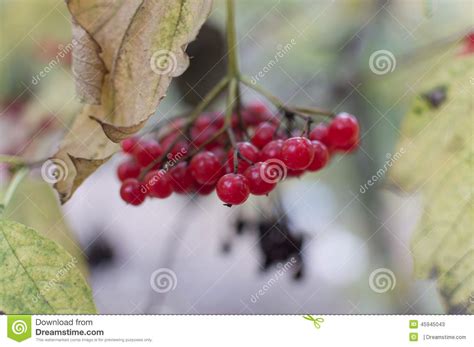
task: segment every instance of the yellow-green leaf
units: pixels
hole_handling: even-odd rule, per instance
[[[423,85],[403,123],[399,149],[403,148],[404,155],[393,166],[390,177],[392,181],[405,191],[411,192],[416,190],[422,193],[424,209],[423,214],[412,239],[412,248],[415,266],[415,275],[421,278],[436,278],[439,290],[449,312],[462,313],[474,313],[474,217],[472,187],[474,186],[474,159],[473,140],[474,110],[474,56],[450,56],[441,66]]]
[[[72,256],[76,258],[78,267],[86,278],[88,275],[87,266],[81,249],[70,230],[67,222],[60,207],[57,197],[50,185],[42,180],[25,179],[18,187],[3,214],[4,219],[14,220],[25,225],[27,225],[34,229],[43,236],[58,243]]]
[[[55,158],[61,159],[68,168],[69,175],[55,186],[63,202],[67,200],[84,179],[111,156],[118,148],[116,143],[140,130],[148,119],[155,111],[159,102],[164,96],[172,78],[181,74],[189,64],[188,58],[184,51],[189,42],[194,39],[211,10],[212,0],[132,0],[128,1],[90,0],[68,0],[67,4],[73,18],[74,38],[78,43],[74,48],[74,69],[78,94],[91,104],[85,105],[68,134],[63,141]]]
[[[64,249],[54,242],[40,235],[34,230],[16,222],[1,219],[0,224],[0,310],[8,314],[91,314],[96,312],[91,291],[77,267],[77,259],[68,254]]]

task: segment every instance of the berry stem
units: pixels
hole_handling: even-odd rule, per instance
[[[302,135],[304,137],[309,137],[309,134],[311,130],[311,124],[313,123],[313,119],[311,118],[310,118],[306,120],[305,129]]]
[[[279,109],[285,112],[291,113],[307,121],[308,116],[317,116],[334,117],[335,113],[331,111],[326,109],[314,108],[292,107],[285,105],[285,103],[277,97],[272,94],[261,86],[257,84],[252,83],[252,81],[245,77],[241,77],[240,80],[243,84],[250,88],[254,90],[266,98]]]
[[[216,84],[190,114],[186,123],[183,129],[177,137],[169,145],[161,156],[154,160],[146,167],[142,171],[139,177],[140,180],[142,180],[148,172],[152,170],[158,163],[162,162],[164,158],[166,158],[172,149],[183,137],[187,135],[194,122],[199,116],[214,99],[217,98],[229,83],[229,79],[226,75],[218,84]]]
[[[236,79],[232,79],[230,83],[228,92],[226,108],[225,121],[226,130],[232,147],[234,148],[234,152],[233,163],[234,173],[237,172],[238,160],[238,152],[235,135],[232,129],[232,115],[234,108],[234,104],[237,98],[237,88],[238,82]],[[232,0],[228,0],[228,6],[229,2],[233,2]]]
[[[239,78],[239,74],[237,52],[237,45],[235,23],[235,0],[227,0],[226,5],[227,16],[226,17],[226,35],[228,54],[228,74],[229,78]]]
[[[237,173],[238,167],[238,162],[239,152],[236,141],[234,132],[233,131],[231,127],[228,127],[227,130],[228,136],[230,140],[232,148],[234,149],[233,154],[233,172],[236,173]]]

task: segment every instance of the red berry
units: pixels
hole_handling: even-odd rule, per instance
[[[276,183],[273,179],[269,178],[271,168],[266,162],[260,162],[253,165],[246,169],[244,173],[245,178],[247,179],[250,192],[255,195],[266,195],[276,187]]]
[[[146,196],[144,187],[139,182],[137,179],[129,178],[122,183],[120,190],[120,196],[126,203],[134,205],[140,205],[144,201]]]
[[[196,127],[193,127],[190,132],[192,140],[192,147],[193,145],[195,149],[199,148],[205,143],[216,133],[218,129],[214,126],[211,125],[203,129],[200,129]],[[207,149],[212,148],[215,146],[215,142],[208,144],[206,146]]]
[[[314,156],[313,160],[309,166],[306,170],[311,171],[316,171],[324,167],[327,163],[329,159],[329,153],[326,146],[323,143],[319,141],[311,141],[314,151]]]
[[[262,148],[271,141],[274,137],[277,128],[274,124],[267,122],[261,122],[255,130],[254,134],[252,137],[251,141],[256,147],[261,148]]]
[[[278,124],[279,120],[277,117],[273,116],[265,104],[261,103],[254,103],[249,105],[243,110],[242,114],[245,124],[252,126],[255,126],[259,124],[263,121],[268,121],[275,124]]]
[[[169,160],[174,158],[180,153],[183,155],[187,153],[189,150],[189,146],[188,142],[184,139],[178,140],[172,147],[169,151],[168,151],[168,149],[178,136],[182,135],[178,133],[174,133],[165,137],[161,142],[161,146],[163,151],[167,151],[169,152],[167,156]]]
[[[327,146],[329,146],[328,130],[328,126],[324,123],[320,123],[314,127],[311,131],[309,135],[309,139],[313,141],[319,141],[326,145]]]
[[[135,145],[138,143],[138,139],[135,137],[129,137],[131,138],[127,138],[121,141],[121,147],[123,152],[125,153],[132,154],[134,150]]]
[[[124,181],[129,178],[136,178],[140,175],[141,167],[137,164],[135,160],[131,159],[121,163],[117,168],[117,174],[120,181]]]
[[[208,151],[204,151],[199,153],[193,157],[190,163],[190,169],[196,181],[200,184],[208,185],[216,183],[219,178],[221,177],[222,167],[217,157],[213,153]]]
[[[330,147],[332,147],[336,149],[345,148],[350,145],[355,143],[359,136],[359,127],[357,119],[354,116],[347,113],[340,113],[332,120],[329,126],[328,133],[328,139]]]
[[[463,48],[461,52],[461,54],[470,54],[474,53],[474,32],[471,32],[464,37],[463,44]]]
[[[202,131],[203,130],[210,126],[216,127],[217,128],[221,128],[224,124],[224,118],[220,112],[209,112],[199,115],[199,116],[196,120],[193,126],[198,129]]]
[[[307,138],[299,137],[294,137],[284,141],[281,154],[283,161],[288,168],[294,170],[303,170],[307,168],[311,163],[314,157],[314,151],[313,147],[311,143]]]
[[[348,143],[344,146],[338,147],[337,150],[340,151],[348,153],[354,152],[358,148],[359,144],[359,138],[355,138],[354,142]]]
[[[275,140],[268,143],[268,144],[264,146],[260,153],[260,160],[265,161],[271,159],[276,159],[281,160],[281,150],[283,146],[284,141],[279,139],[280,140]]]
[[[220,147],[215,147],[209,151],[211,152],[217,157],[220,163],[224,163],[226,159],[226,152],[223,148],[219,146]]]
[[[195,122],[194,121],[193,127],[199,130],[203,130],[208,127],[213,123],[213,119],[212,114],[204,113],[200,115],[199,115]]]
[[[159,158],[163,153],[160,145],[156,141],[150,140],[140,141],[136,144],[134,151],[134,155],[137,161],[141,166],[146,167],[155,160]]]
[[[184,127],[186,123],[186,119],[184,118],[179,118],[174,120],[169,123],[169,127],[171,131],[171,133],[179,133]]]
[[[233,205],[237,205],[241,204],[247,200],[250,192],[247,179],[243,175],[230,173],[225,175],[220,178],[217,184],[216,188],[217,194],[220,200],[227,204]]]
[[[296,170],[288,169],[287,172],[287,177],[298,177],[302,175],[305,171],[306,170]]]
[[[164,170],[152,170],[145,176],[143,185],[148,192],[148,195],[159,198],[163,199],[169,197],[172,193],[172,188],[169,177]]]
[[[180,162],[174,167],[169,171],[170,182],[174,192],[179,193],[187,193],[192,191],[194,183],[194,179],[192,175],[186,162]]]
[[[237,145],[241,158],[238,159],[238,165],[237,169],[238,173],[243,173],[251,164],[259,161],[259,151],[257,147],[248,142],[238,142]],[[228,153],[227,159],[229,169],[233,172],[234,166],[234,151],[232,148]]]
[[[195,190],[197,194],[202,195],[208,195],[214,190],[216,186],[215,184],[209,185],[201,185],[197,183],[195,185]]]
[[[223,114],[218,112],[213,114],[213,121],[212,125],[219,129],[223,127],[225,123],[225,120]]]

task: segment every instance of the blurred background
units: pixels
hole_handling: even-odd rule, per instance
[[[283,183],[271,198],[253,198],[243,207],[224,208],[214,194],[207,197],[174,196],[164,201],[148,201],[138,208],[127,205],[118,198],[119,184],[115,170],[121,158],[118,154],[84,183],[69,202],[60,208],[53,190],[39,176],[31,178],[20,190],[6,216],[33,227],[62,244],[72,254],[82,259],[81,265],[91,284],[100,313],[406,313],[444,313],[434,281],[421,281],[413,277],[410,238],[422,210],[422,198],[416,195],[409,196],[391,188],[378,173],[391,160],[399,133],[399,124],[419,84],[440,63],[448,45],[464,36],[473,26],[473,2],[469,0],[434,0],[260,1],[238,0],[236,13],[240,65],[243,72],[291,105],[322,107],[355,114],[361,122],[361,147],[355,154],[335,157],[325,170]],[[70,18],[63,0],[0,0],[0,153],[23,156],[31,160],[39,160],[53,154],[80,107],[75,94],[71,70],[71,42]],[[223,1],[216,0],[212,14],[196,41],[190,45],[191,67],[174,82],[149,125],[189,110],[225,72],[225,9]],[[243,102],[267,102],[252,91],[243,89]],[[275,218],[288,216],[263,239],[259,235]],[[9,176],[7,170],[1,170],[1,186],[5,186]],[[223,110],[222,100],[211,106],[216,110]],[[376,175],[376,185],[366,185]]]

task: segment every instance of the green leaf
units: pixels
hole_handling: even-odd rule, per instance
[[[88,269],[81,249],[71,231],[60,207],[58,199],[51,186],[43,180],[25,179],[18,187],[12,199],[5,210],[3,215],[5,219],[17,221],[34,229],[40,234],[56,242],[66,250],[69,254],[77,259],[77,265],[86,279],[88,275]]]
[[[424,212],[413,236],[411,246],[414,257],[415,275],[420,278],[436,278],[439,290],[448,312],[455,313],[474,313],[474,218],[472,188],[474,184],[473,166],[474,162],[473,140],[474,100],[474,57],[470,56],[451,56],[424,83],[403,123],[402,134],[397,150],[404,153],[391,169],[390,179],[403,190],[408,192],[419,191],[423,197]]]
[[[89,314],[96,313],[91,291],[76,265],[78,260],[67,253],[64,249],[54,242],[40,235],[34,230],[16,222],[5,220],[0,220],[0,310],[9,314]]]

